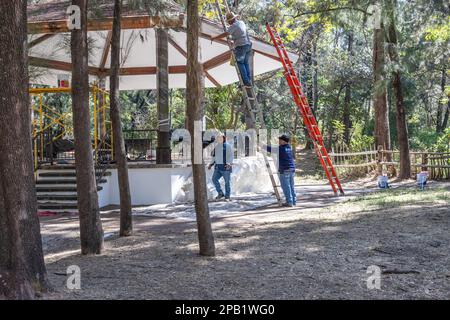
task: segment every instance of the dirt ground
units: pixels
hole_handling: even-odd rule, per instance
[[[273,205],[254,210],[213,217],[213,227],[216,244],[216,258],[199,257],[195,221],[185,219],[144,216],[136,216],[134,220],[135,231],[133,237],[121,238],[117,235],[119,216],[117,212],[103,213],[102,218],[106,238],[104,254],[97,256],[81,256],[79,249],[78,217],[74,214],[42,218],[41,223],[45,255],[49,276],[55,292],[44,297],[50,299],[450,299],[450,183],[435,183],[425,192],[405,191],[415,189],[412,183],[406,183],[390,193],[369,192],[360,185],[349,184],[344,187],[354,191],[349,197],[334,198],[327,189],[314,188],[299,197],[298,207],[281,210]],[[81,268],[81,290],[67,290],[66,285],[66,268],[75,264]],[[382,272],[380,289],[367,289],[368,266],[378,266]]]

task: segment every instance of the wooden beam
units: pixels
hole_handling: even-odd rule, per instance
[[[280,62],[281,62],[280,58],[278,56],[272,55],[262,51],[258,50],[252,50],[255,52],[272,59],[277,61]]]
[[[207,72],[209,71],[204,70],[204,73],[207,78],[217,87],[219,88],[222,87],[220,83],[213,77]]]
[[[121,25],[123,30],[130,29],[141,29],[158,27],[171,28],[182,28],[184,20],[184,15],[181,14],[178,18],[171,18],[155,16],[126,16],[121,18]],[[52,21],[32,22],[28,22],[28,34],[41,34],[70,32],[67,25],[67,20],[56,20]],[[88,21],[88,31],[97,31],[112,30],[113,18],[102,18],[100,19],[92,19]]]
[[[181,54],[187,59],[187,55],[186,51],[182,48],[170,34],[168,34],[168,42]],[[217,87],[221,87],[221,84],[213,77],[209,74],[207,70],[204,69],[204,65],[203,67],[204,73],[207,78]]]
[[[121,68],[119,72],[121,76],[145,75],[154,75],[158,72],[156,67],[128,67],[126,68]],[[184,65],[178,65],[176,66],[169,66],[169,74],[182,74],[186,73],[186,66]],[[109,69],[106,69],[104,73],[107,76],[109,73]]]
[[[41,58],[35,57],[29,57],[29,65],[33,65],[32,66],[45,68],[52,69],[69,72],[72,72],[72,64],[68,62],[59,61]],[[101,72],[99,68],[89,66],[88,70],[89,74],[98,76]]]
[[[100,70],[104,70],[109,53],[111,45],[112,33],[112,31],[108,31],[104,47],[100,64],[99,68]]]
[[[231,57],[231,51],[227,51],[205,62],[204,63],[203,65],[205,70],[207,71],[225,63],[229,61]]]
[[[170,34],[168,34],[168,42],[181,54],[187,59],[187,54],[185,50],[176,42]]]
[[[45,34],[31,41],[28,45],[28,47],[29,49],[37,45],[54,36],[54,34]]]

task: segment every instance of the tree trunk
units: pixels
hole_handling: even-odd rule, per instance
[[[201,123],[204,111],[201,107],[202,101],[201,77],[203,73],[201,65],[198,60],[199,46],[198,48],[199,29],[198,0],[187,0],[187,78],[186,87],[187,119],[188,129],[191,135],[191,145],[192,165],[196,213],[200,251],[200,255],[211,256],[215,256],[215,247],[210,218],[207,195],[205,166],[202,157],[196,157],[196,152],[201,153],[195,145],[200,143],[200,151],[202,147]]]
[[[171,164],[170,132],[169,117],[169,80],[168,57],[168,32],[164,29],[159,28],[155,30],[156,36],[156,49],[157,53],[156,57],[157,63],[157,114],[159,123],[158,126],[158,144],[156,152],[156,162],[159,164]]]
[[[373,54],[374,89],[373,106],[375,114],[375,141],[377,146],[382,145],[386,150],[391,148],[390,132],[388,107],[387,102],[387,93],[384,75],[385,60],[384,37],[384,27],[382,23],[380,29],[374,29]]]
[[[114,139],[114,156],[117,164],[118,176],[118,181],[120,197],[120,236],[130,236],[132,233],[132,210],[127,161],[120,114],[119,76],[120,60],[120,46],[121,28],[120,23],[122,7],[122,0],[115,0],[114,5],[114,17],[111,44],[111,64],[110,87],[110,114]]]
[[[102,110],[99,115],[98,120],[98,131],[100,138],[101,139],[106,136],[107,132],[106,127],[106,120],[107,122],[106,114],[106,110]],[[103,106],[106,102],[104,98],[104,96],[102,92],[101,91],[98,95],[98,102],[99,108],[102,108]],[[105,90],[105,79],[106,78],[102,77],[98,79],[98,87],[103,90]]]
[[[443,125],[443,120],[442,118],[443,114],[443,110],[445,106],[445,104],[440,101],[438,103],[437,117],[436,124],[436,131],[438,134],[443,132],[446,126]],[[442,71],[441,82],[441,91],[443,96],[445,95],[446,81],[446,67],[445,65]],[[446,112],[448,115],[448,110]],[[445,117],[444,115],[444,119],[445,121]]]
[[[0,132],[0,288],[0,299],[33,299],[36,292],[48,290],[47,276],[43,256],[40,229],[37,213],[37,207],[33,169],[31,134],[31,120],[29,104],[28,83],[27,33],[27,1],[21,0],[0,2]]]
[[[344,131],[344,140],[347,145],[349,145],[350,141],[350,130],[352,125],[350,116],[351,110],[350,106],[351,100],[351,80],[349,80],[346,85],[345,95],[344,98],[343,119],[343,123],[345,128]],[[353,53],[353,32],[350,31],[348,35],[348,52],[349,60],[352,61]]]
[[[450,113],[450,99],[447,104],[447,108],[444,116],[442,127],[442,131],[444,131],[448,126],[449,119]]]
[[[71,39],[72,73],[72,84],[73,124],[74,130],[77,191],[80,226],[81,250],[82,254],[100,254],[103,247],[103,233],[99,211],[98,198],[90,132],[89,87],[88,64],[87,21],[87,0],[73,0],[71,4],[80,6],[81,12],[81,30],[72,30]]]
[[[400,68],[400,61],[398,51],[398,44],[396,24],[395,18],[396,2],[395,0],[388,0],[389,6],[388,10],[389,18],[389,26],[388,31],[389,47],[388,51],[391,62],[396,65],[393,72],[393,88],[396,101],[396,109],[397,113],[396,118],[397,133],[398,139],[398,145],[400,153],[400,171],[398,175],[400,179],[409,179],[411,176],[411,167],[409,149],[409,140],[405,109],[401,75]]]
[[[317,45],[317,39],[313,44],[313,95],[314,95],[313,99],[312,110],[314,114],[317,114],[318,108],[319,96],[318,75],[318,66]]]

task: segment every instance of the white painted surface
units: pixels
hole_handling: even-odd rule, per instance
[[[170,204],[174,202],[175,198],[179,191],[183,186],[184,182],[191,174],[191,168],[184,167],[182,168],[129,168],[129,172],[130,188],[132,205]],[[99,196],[100,205],[103,206],[107,203],[112,205],[116,205],[120,204],[120,197],[117,176],[117,169],[112,169],[110,178],[108,176],[108,182],[102,186],[108,185],[104,190],[108,189],[109,193],[102,194],[102,200]]]

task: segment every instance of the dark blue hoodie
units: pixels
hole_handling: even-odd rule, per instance
[[[270,152],[277,152],[277,149],[279,149],[279,156],[278,160],[279,170],[280,173],[287,171],[295,172],[295,163],[293,158],[292,149],[289,143],[284,145],[280,145],[276,147],[268,146],[267,147],[267,151]]]

